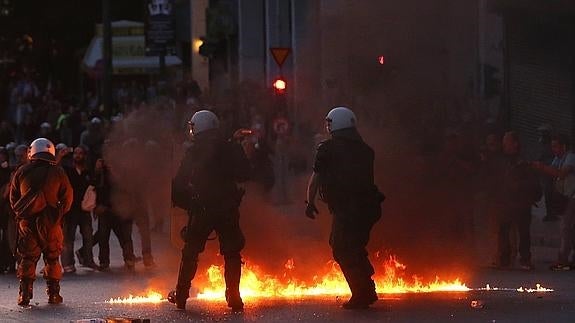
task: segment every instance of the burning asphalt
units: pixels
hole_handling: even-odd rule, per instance
[[[575,297],[575,290],[570,286],[572,273],[554,273],[544,269],[544,264],[532,272],[480,270],[453,285],[456,277],[438,278],[439,285],[434,285],[436,279],[414,278],[412,272],[418,272],[396,258],[385,256],[378,265],[376,278],[380,299],[369,311],[344,311],[338,306],[348,298],[349,290],[338,291],[336,287],[326,287],[326,281],[345,286],[338,276],[330,276],[330,262],[325,266],[322,278],[317,284],[297,280],[283,275],[298,268],[298,262],[285,261],[281,275],[270,275],[247,259],[244,268],[244,280],[248,285],[242,285],[246,304],[245,312],[241,314],[229,312],[223,299],[223,290],[218,278],[221,274],[219,266],[209,266],[202,271],[202,277],[196,281],[197,296],[188,300],[186,311],[177,311],[173,305],[167,302],[166,297],[175,275],[175,269],[168,266],[161,267],[156,271],[147,271],[138,267],[136,275],[125,273],[121,267],[112,267],[112,273],[95,272],[88,269],[80,269],[77,274],[66,278],[63,282],[64,306],[49,306],[43,299],[43,286],[38,284],[31,308],[20,308],[13,303],[16,287],[13,277],[0,276],[0,309],[6,321],[26,322],[30,321],[61,322],[90,318],[123,317],[148,318],[153,322],[211,321],[264,321],[269,322],[292,321],[379,321],[383,320],[400,321],[521,321],[568,321],[575,313],[575,309],[570,305]],[[174,253],[165,252],[159,263],[169,263],[171,257],[178,256]],[[119,252],[113,252],[112,261],[121,259]],[[394,288],[385,287],[386,280],[395,282]],[[537,283],[541,283],[538,291],[530,292],[529,288],[537,289]],[[317,292],[322,285],[326,288],[322,293]],[[554,289],[553,293],[542,288]],[[305,282],[307,289],[301,289]],[[386,275],[385,266],[390,270]]]
[[[314,298],[323,299],[336,298],[337,300],[350,294],[344,277],[333,262],[329,262],[326,266],[329,270],[323,275],[314,277],[314,284],[309,285],[292,277],[283,280],[277,277],[261,272],[256,266],[244,265],[242,280],[240,287],[243,297],[257,303],[263,299],[297,299]],[[383,274],[375,276],[377,293],[384,298],[388,297],[397,298],[397,294],[432,293],[465,293],[477,291],[482,292],[552,293],[553,289],[545,287],[538,283],[534,286],[512,288],[506,287],[493,287],[488,284],[484,287],[476,288],[471,288],[457,278],[451,281],[444,281],[437,277],[432,281],[426,282],[413,274],[410,282],[404,278],[406,267],[393,256],[390,256],[380,264]],[[223,277],[223,266],[212,265],[206,270],[204,281],[199,283],[196,299],[207,301],[224,301],[225,284]],[[167,301],[161,292],[150,290],[140,295],[131,295],[109,299],[106,303],[111,304],[155,304]],[[292,270],[295,265],[292,259],[286,262],[285,267],[287,271]],[[281,276],[290,277],[287,272]]]

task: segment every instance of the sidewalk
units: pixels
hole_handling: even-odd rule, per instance
[[[538,203],[538,207],[532,207],[532,213],[533,215],[531,229],[532,239],[531,237],[533,247],[545,247],[558,248],[560,241],[560,219],[556,221],[550,222],[544,222],[543,218],[546,214],[545,205],[543,201]]]

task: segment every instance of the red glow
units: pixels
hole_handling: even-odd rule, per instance
[[[378,61],[380,65],[384,65],[386,61],[385,58],[385,56],[381,55],[378,57]]]
[[[286,88],[286,82],[282,79],[278,79],[274,81],[273,86],[276,90],[280,91],[284,91]]]

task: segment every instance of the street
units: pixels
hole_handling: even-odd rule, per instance
[[[45,284],[42,278],[37,278],[31,307],[21,309],[16,303],[18,287],[16,278],[10,275],[0,276],[1,322],[67,322],[81,319],[118,317],[148,319],[153,322],[220,321],[243,322],[249,321],[274,322],[346,321],[353,322],[381,321],[402,322],[446,322],[570,322],[575,315],[575,272],[552,272],[546,268],[553,259],[554,249],[538,246],[534,247],[535,270],[528,272],[517,270],[508,271],[479,268],[465,284],[472,289],[485,288],[487,284],[491,286],[510,289],[503,291],[488,291],[474,290],[466,292],[390,295],[380,295],[380,299],[371,309],[363,311],[349,311],[341,309],[338,305],[346,298],[322,297],[313,297],[298,299],[255,300],[247,298],[245,312],[240,314],[230,312],[223,301],[208,301],[192,298],[188,300],[186,311],[177,311],[174,306],[166,301],[156,304],[130,305],[105,303],[109,298],[126,297],[130,294],[140,295],[153,285],[157,292],[167,293],[175,282],[177,271],[177,249],[167,246],[169,242],[159,239],[155,249],[170,250],[157,255],[158,269],[147,272],[139,262],[135,276],[124,271],[117,241],[112,238],[112,272],[97,272],[80,267],[76,274],[64,277],[62,284],[63,306],[48,306],[44,290]],[[534,288],[537,283],[556,291],[549,293],[521,293],[513,290],[521,286]],[[470,306],[474,300],[480,305],[476,307]],[[135,246],[140,245],[136,234]]]
[[[0,322],[144,323],[149,322],[575,322],[575,1],[495,0],[312,0],[118,0],[74,1],[0,0]],[[40,248],[47,254],[44,280],[44,258],[33,267]],[[19,279],[14,270],[16,248],[20,262]],[[64,278],[54,262],[60,257]],[[190,279],[190,297],[184,302]]]

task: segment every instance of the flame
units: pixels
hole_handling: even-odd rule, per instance
[[[496,287],[492,287],[488,284],[483,288],[478,288],[474,290],[483,291],[515,291],[521,293],[539,293],[554,292],[554,289],[547,288],[542,286],[541,284],[537,283],[535,288],[526,288],[521,286],[521,287],[515,289],[509,288]]]
[[[296,278],[292,271],[297,267],[293,259],[288,259],[284,265],[285,271],[280,278],[267,274],[256,265],[246,263],[242,271],[240,289],[242,297],[251,299],[266,298],[288,298],[322,296],[336,296],[349,295],[350,291],[346,281],[338,265],[333,261],[328,262],[322,274],[314,277],[312,282],[306,282]],[[442,280],[438,277],[431,281],[426,282],[421,278],[415,275],[406,280],[406,266],[401,263],[394,256],[390,256],[381,263],[374,278],[377,294],[384,294],[421,293],[442,292],[496,291],[527,293],[553,292],[553,289],[546,288],[539,284],[534,288],[519,287],[515,289],[509,288],[492,287],[488,284],[483,288],[470,289],[459,278],[449,281]],[[206,270],[205,281],[197,286],[200,291],[196,298],[210,301],[225,299],[225,284],[223,272],[223,266],[212,265]],[[124,298],[111,298],[105,303],[114,304],[156,304],[167,301],[161,294],[150,289],[144,296],[138,296],[130,295]]]
[[[519,292],[533,293],[538,292],[536,293],[543,292],[552,292],[555,290],[543,287],[539,284],[536,284],[536,289],[530,288],[519,287],[517,290]]]
[[[286,270],[283,275],[283,279],[264,273],[257,265],[247,264],[243,267],[240,289],[243,298],[260,298],[281,297],[288,298],[308,296],[330,296],[349,295],[350,291],[347,283],[337,264],[332,261],[328,262],[325,272],[320,276],[315,276],[312,283],[307,283],[294,277],[289,273],[296,267],[293,259],[289,259],[284,266]],[[427,283],[417,276],[413,276],[411,280],[404,279],[406,266],[399,262],[393,255],[382,263],[381,274],[374,277],[377,294],[391,294],[415,292],[463,292],[471,290],[458,279],[451,281],[441,281],[438,276],[432,281]],[[225,284],[223,277],[223,266],[211,265],[206,272],[206,281],[204,286],[199,286],[200,291],[196,297],[200,299],[215,300],[224,298]]]
[[[131,294],[127,297],[123,298],[117,297],[119,298],[111,298],[105,303],[114,304],[158,304],[167,300],[159,293],[154,291],[148,291],[145,296],[135,296]]]

